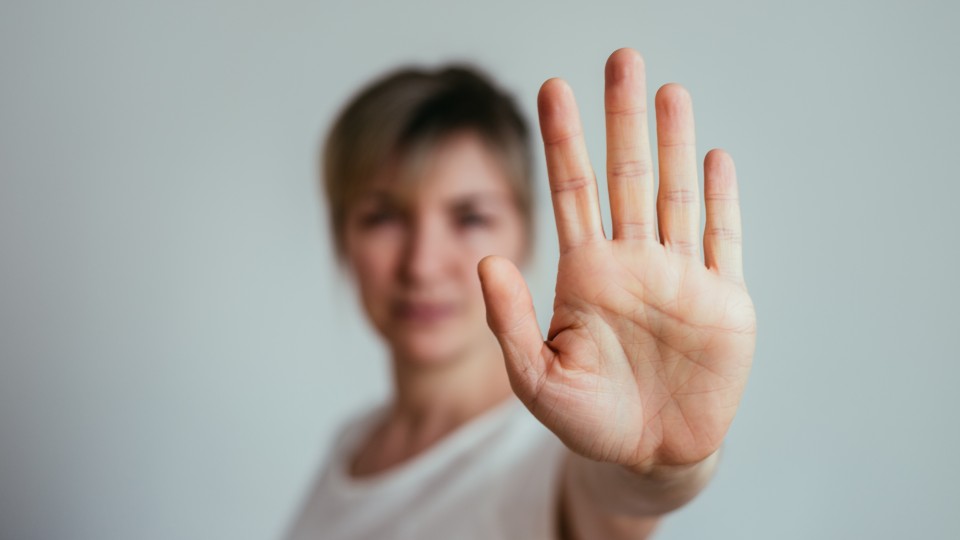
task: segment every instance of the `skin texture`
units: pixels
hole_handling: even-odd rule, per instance
[[[700,208],[692,105],[689,93],[678,84],[663,85],[655,96],[660,185],[655,195],[648,132],[643,58],[633,50],[621,49],[609,58],[606,70],[607,171],[613,221],[613,239],[604,238],[595,177],[587,155],[577,107],[570,87],[559,78],[546,81],[539,92],[538,105],[560,250],[553,318],[545,342],[537,324],[530,295],[520,273],[510,261],[495,256],[484,259],[479,266],[490,326],[503,348],[511,386],[530,411],[571,449],[589,460],[618,464],[641,475],[696,464],[717,451],[733,419],[746,384],[755,347],[756,315],[743,279],[737,181],[732,159],[724,150],[711,150],[704,161],[706,218],[703,243],[705,259],[699,257]]]

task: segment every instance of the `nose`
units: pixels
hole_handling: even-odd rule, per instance
[[[433,282],[443,275],[449,266],[452,258],[450,240],[444,230],[442,224],[434,219],[422,218],[413,221],[404,240],[403,258],[400,267],[402,280],[409,285],[421,285]]]

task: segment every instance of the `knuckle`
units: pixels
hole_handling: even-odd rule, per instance
[[[696,190],[683,187],[673,188],[661,189],[661,197],[665,202],[679,204],[693,204],[698,202]]]
[[[658,148],[665,149],[683,151],[691,151],[695,150],[695,142],[688,140],[679,138],[677,139],[668,139],[658,141]]]
[[[656,240],[655,228],[655,224],[649,221],[637,220],[618,222],[619,237],[642,240]]]
[[[686,254],[694,254],[698,252],[699,246],[696,242],[689,240],[670,240],[666,242],[666,247],[671,251]]]
[[[589,185],[592,179],[583,175],[578,176],[564,177],[557,179],[553,179],[550,183],[551,192],[555,194],[582,189]]]
[[[554,147],[561,146],[576,140],[582,136],[582,131],[576,130],[570,132],[558,134],[548,138],[544,136],[544,145],[547,147]]]
[[[736,193],[727,192],[723,191],[707,191],[704,196],[705,201],[714,202],[726,202],[737,203],[739,199]]]
[[[629,160],[613,164],[608,169],[608,179],[618,181],[626,181],[638,179],[647,176],[652,173],[652,168],[650,162],[646,160]]]
[[[608,113],[613,116],[622,117],[626,117],[643,116],[648,114],[648,110],[646,104],[640,104],[638,105],[619,108],[608,108]]]
[[[728,227],[717,226],[715,227],[709,227],[705,234],[710,238],[730,244],[742,245],[742,236],[740,232],[735,229]]]

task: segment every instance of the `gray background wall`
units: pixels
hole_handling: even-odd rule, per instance
[[[549,76],[566,77],[577,92],[597,173],[603,178],[602,71],[606,55],[623,45],[645,54],[651,90],[672,80],[685,84],[694,98],[700,155],[715,146],[730,150],[739,168],[745,229],[746,276],[759,314],[759,341],[752,378],[728,439],[722,471],[703,495],[668,520],[659,538],[957,538],[960,534],[958,288],[958,159],[960,15],[953,2],[652,2],[543,3],[406,1],[333,5],[316,2],[7,2],[0,3],[0,537],[7,539],[263,539],[281,535],[305,491],[337,421],[388,392],[385,354],[358,314],[349,285],[333,263],[314,176],[315,145],[338,107],[363,81],[401,62],[476,61],[513,90],[533,120],[536,88]],[[548,318],[556,257],[555,234],[541,165],[540,263],[528,271],[543,322]]]

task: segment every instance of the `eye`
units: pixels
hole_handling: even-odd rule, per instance
[[[400,213],[392,209],[384,208],[368,212],[360,216],[360,223],[363,228],[371,228],[387,224],[398,222],[401,218]]]
[[[458,226],[467,228],[480,227],[485,227],[491,225],[491,219],[486,215],[475,212],[466,212],[458,215],[457,218],[457,222]]]

